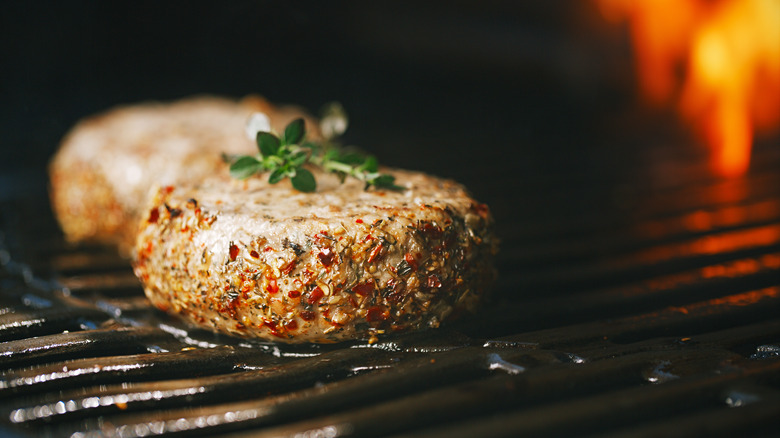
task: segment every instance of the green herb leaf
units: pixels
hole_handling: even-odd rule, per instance
[[[391,175],[387,174],[381,174],[372,180],[372,184],[377,187],[390,189],[395,190],[403,190],[406,188],[395,184],[395,177]]]
[[[242,156],[230,165],[230,176],[237,179],[245,179],[256,173],[262,169],[262,163],[252,156]]]
[[[270,157],[268,156],[276,155],[280,147],[280,140],[274,135],[268,132],[261,131],[257,133],[256,141],[260,152],[263,157]]]
[[[272,171],[269,177],[268,182],[271,184],[275,184],[279,182],[287,176],[287,169],[286,169],[282,167],[276,169]]]
[[[305,134],[305,122],[301,117],[289,123],[286,127],[282,139],[282,143],[288,145],[293,145],[298,143],[304,138]]]
[[[314,192],[316,189],[316,182],[314,177],[312,173],[308,170],[304,168],[299,168],[301,169],[297,169],[296,174],[291,179],[292,184],[295,189],[304,192]]]
[[[360,166],[361,170],[372,173],[377,172],[378,168],[378,163],[375,157],[371,156],[370,156],[365,159],[364,163]]]
[[[304,151],[294,152],[290,157],[289,162],[290,167],[294,168],[298,168],[304,164],[309,159],[309,155]]]
[[[348,164],[355,165],[359,165],[365,162],[366,158],[365,154],[353,151],[345,151],[338,154],[337,161]]]

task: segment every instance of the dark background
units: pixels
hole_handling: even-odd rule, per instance
[[[315,113],[325,102],[340,100],[350,114],[350,127],[344,139],[378,156],[380,163],[425,171],[455,179],[469,186],[477,198],[489,203],[505,227],[512,216],[525,214],[539,184],[568,184],[567,175],[575,172],[608,185],[620,179],[624,160],[642,159],[625,154],[611,159],[610,148],[625,148],[625,125],[613,130],[615,121],[636,108],[629,50],[623,31],[605,26],[588,2],[555,1],[535,2],[445,2],[171,1],[57,2],[6,2],[0,15],[0,54],[2,58],[0,124],[0,196],[45,193],[45,167],[63,135],[78,119],[116,105],[147,100],[167,100],[203,93],[238,97],[256,92],[275,102],[295,103]],[[573,193],[562,201],[570,209],[587,209],[596,200]]]

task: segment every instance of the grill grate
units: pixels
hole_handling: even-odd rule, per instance
[[[429,332],[381,338],[377,344],[355,343],[315,346],[285,346],[231,338],[189,328],[149,307],[127,264],[103,247],[68,247],[58,239],[52,220],[31,203],[5,202],[0,217],[0,342],[0,432],[14,436],[144,436],[166,434],[228,434],[232,436],[388,436],[443,437],[560,435],[595,436],[659,436],[774,435],[780,423],[780,227],[780,157],[773,149],[757,149],[755,172],[740,180],[713,181],[682,165],[676,183],[658,186],[644,173],[624,181],[622,195],[599,207],[568,215],[558,211],[565,196],[592,198],[605,184],[562,186],[552,178],[534,189],[532,212],[504,222],[511,211],[495,199],[503,241],[495,300],[480,314]],[[488,179],[480,189],[487,193],[503,182]],[[531,189],[519,187],[516,200],[529,194]]]

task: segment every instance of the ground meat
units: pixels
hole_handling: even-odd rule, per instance
[[[318,181],[318,192],[309,194],[294,191],[287,180],[272,186],[259,176],[242,182],[219,176],[197,186],[161,186],[147,204],[135,250],[134,268],[153,304],[195,324],[226,333],[285,342],[331,342],[360,338],[374,339],[380,333],[438,326],[443,319],[462,310],[473,310],[495,277],[493,258],[497,245],[488,208],[469,197],[462,185],[416,172],[389,170],[406,191],[364,190],[362,182],[349,179],[341,185],[336,176],[312,169]]]

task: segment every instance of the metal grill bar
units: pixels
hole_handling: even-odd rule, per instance
[[[109,317],[97,309],[77,308],[52,308],[31,310],[21,309],[14,309],[0,316],[0,341],[7,341],[62,332],[72,330],[79,330],[85,321],[104,321]]]
[[[754,421],[758,424],[774,420],[770,413],[777,413],[778,401],[774,396],[752,414],[740,410],[744,407],[729,408],[725,401],[732,392],[727,388],[738,388],[746,379],[767,378],[777,374],[780,369],[776,363],[751,368],[742,373],[723,376],[709,376],[666,382],[661,385],[636,387],[603,393],[566,402],[499,414],[475,422],[459,422],[436,429],[403,436],[448,437],[493,436],[498,437],[568,435],[588,436],[593,433],[601,437],[605,428],[603,422],[608,420],[610,428],[629,429],[616,432],[614,436],[660,436],[666,436],[670,432],[676,436],[698,436],[704,434],[721,435],[725,430],[712,429],[711,419],[724,414],[730,419],[726,422],[731,429],[743,428]],[[666,423],[671,416],[675,423],[691,422],[679,432]],[[631,429],[631,425],[645,422],[657,423],[647,429],[645,425]]]
[[[0,355],[3,364],[11,369],[36,364],[49,363],[63,360],[124,354],[136,354],[148,351],[148,345],[162,344],[171,340],[165,338],[170,335],[157,329],[149,327],[132,328],[124,327],[105,329],[97,329],[86,332],[72,332],[9,341],[4,343],[5,350]]]

